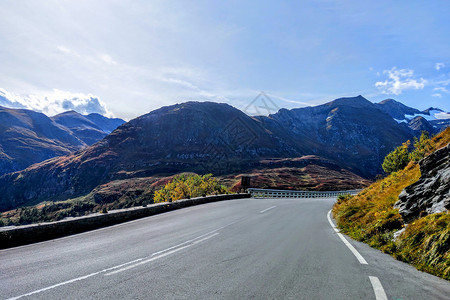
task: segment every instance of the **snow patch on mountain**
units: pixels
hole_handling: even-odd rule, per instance
[[[422,113],[418,114],[411,115],[405,114],[405,119],[400,120],[398,119],[394,119],[399,123],[403,123],[403,122],[407,123],[411,120],[419,116],[422,117],[428,121],[450,119],[450,113],[444,112],[441,110],[429,110],[429,114]]]

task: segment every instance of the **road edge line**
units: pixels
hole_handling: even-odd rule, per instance
[[[331,209],[327,214],[327,218],[331,226],[339,237],[343,242],[349,249],[354,255],[361,264],[368,264],[367,262],[363,257],[347,240],[339,231],[332,221],[330,216],[331,214]]]

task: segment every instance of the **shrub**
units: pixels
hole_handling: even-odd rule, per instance
[[[403,143],[403,145],[398,147],[393,151],[388,154],[385,158],[382,164],[382,166],[383,170],[387,173],[392,173],[401,170],[406,167],[410,160],[408,149],[409,145],[410,145],[410,141],[406,141],[408,142]]]
[[[430,140],[429,134],[425,131],[423,131],[419,139],[418,140],[415,136],[414,139],[414,149],[411,153],[410,156],[410,160],[417,162],[423,158],[424,158],[426,154],[430,152],[435,146],[435,144],[431,138]]]
[[[210,174],[201,176],[196,174],[182,174],[176,176],[161,189],[155,192],[154,197],[154,202],[156,203],[174,201],[181,199],[187,199],[192,197],[196,197],[214,194],[218,194],[227,193],[228,191],[226,187],[219,184],[217,179]]]

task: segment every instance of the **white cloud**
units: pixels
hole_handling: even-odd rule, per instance
[[[388,80],[376,82],[375,86],[381,90],[385,94],[390,94],[399,95],[405,90],[413,89],[416,90],[423,89],[427,83],[426,79],[421,78],[417,80],[413,78],[414,76],[414,71],[410,69],[398,69],[394,66],[391,70],[387,70],[383,71],[383,74],[388,74]]]
[[[440,69],[445,67],[445,64],[443,63],[436,63],[435,65],[435,69],[437,70],[441,70]]]
[[[70,110],[74,110],[82,114],[97,113],[110,117],[113,116],[107,109],[104,103],[98,97],[91,94],[73,93],[56,89],[50,92],[23,96],[8,92],[0,88],[0,105],[12,108],[24,108],[44,113],[50,116],[58,114]]]
[[[448,90],[444,87],[437,87],[433,88],[433,91],[446,93],[450,94],[450,91]]]
[[[72,51],[66,47],[59,45],[61,46],[57,46],[57,49],[61,52],[66,54],[70,54]]]
[[[442,95],[439,93],[436,93],[432,94],[432,97],[442,98]]]
[[[103,54],[99,55],[100,60],[101,60],[106,63],[112,65],[116,65],[117,63],[110,55],[106,54]]]

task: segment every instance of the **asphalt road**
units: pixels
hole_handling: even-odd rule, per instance
[[[330,225],[327,214],[336,199],[244,199],[212,203],[187,208],[98,230],[50,241],[0,251],[0,298],[5,299],[13,298],[46,299],[450,299],[450,282],[419,271],[361,243],[345,238],[355,249],[353,253]],[[358,252],[367,264],[362,263],[354,254]]]

